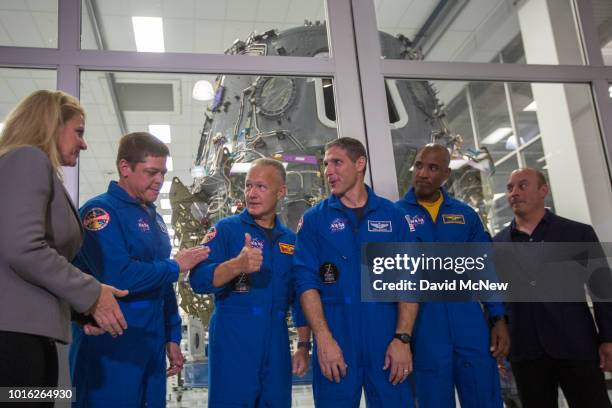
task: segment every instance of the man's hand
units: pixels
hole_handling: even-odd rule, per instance
[[[180,349],[179,345],[173,342],[167,342],[166,345],[166,349],[167,355],[170,365],[167,369],[166,376],[169,377],[178,374],[182,370],[184,362],[184,358]]]
[[[210,252],[210,248],[206,246],[198,246],[200,245],[190,248],[181,250],[174,256],[174,260],[179,264],[180,272],[185,272],[191,269],[201,262],[208,258]]]
[[[317,338],[317,355],[320,367],[323,374],[328,380],[339,383],[341,379],[346,376],[347,366],[343,357],[342,350],[330,333]]]
[[[492,356],[496,359],[502,358],[507,356],[509,352],[510,348],[510,340],[508,328],[505,320],[501,319],[496,321],[496,322],[491,330],[490,349]]]
[[[309,350],[303,347],[299,347],[295,352],[292,357],[292,373],[300,377],[304,376],[308,369],[310,355],[309,357]]]
[[[600,363],[600,367],[602,371],[612,371],[612,342],[605,342],[600,344],[599,351]]]
[[[102,284],[100,294],[97,300],[90,310],[85,315],[91,315],[96,321],[99,327],[105,331],[110,333],[113,337],[123,334],[123,330],[127,329],[128,326],[116,300],[115,297],[123,297],[128,294],[128,290],[120,290],[108,285]]]
[[[83,326],[83,330],[86,335],[91,336],[96,336],[101,335],[105,333],[105,331],[99,327],[89,323],[88,323]]]
[[[409,345],[401,342],[399,339],[394,339],[390,342],[385,355],[385,361],[383,370],[389,369],[389,381],[394,385],[401,383],[409,376],[413,369],[411,349]]]
[[[303,377],[308,369],[308,363],[310,360],[310,354],[306,348],[302,347],[298,347],[298,348],[295,352],[291,358],[291,365],[293,369],[293,375],[297,375],[299,377]]]
[[[251,243],[252,239],[249,233],[245,233],[245,242],[243,247],[240,253],[236,258],[238,264],[240,268],[240,272],[249,273],[253,273],[259,271],[263,261],[263,255],[261,249],[251,247]]]

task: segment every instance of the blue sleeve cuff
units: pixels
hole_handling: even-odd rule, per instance
[[[489,318],[499,316],[501,316],[505,314],[505,308],[503,304],[504,303],[496,302],[486,302],[485,305],[486,308],[489,316]]]

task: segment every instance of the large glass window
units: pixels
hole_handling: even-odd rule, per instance
[[[228,54],[311,56],[328,48],[324,0],[293,0],[287,1],[265,0],[256,1],[242,0],[217,1],[211,0],[164,0],[151,2],[112,0],[82,0],[82,35],[81,48],[86,49],[103,49],[112,50]]]
[[[531,167],[542,171],[549,181],[551,192],[546,201],[548,207],[565,215],[580,218],[580,209],[573,203],[586,200],[584,190],[570,186],[580,186],[587,182],[585,175],[591,171],[586,169],[584,163],[591,157],[602,156],[602,148],[588,85],[579,84],[548,84],[489,82],[418,81],[396,80],[410,119],[405,127],[391,130],[394,150],[399,192],[404,195],[411,185],[412,165],[417,148],[426,143],[437,142],[446,145],[452,152],[451,168],[453,172],[445,187],[451,194],[474,207],[488,225],[491,232],[496,233],[512,219],[512,214],[506,202],[505,187],[509,173],[520,167]],[[438,89],[436,94],[424,90]],[[607,175],[600,174],[604,183]]]
[[[20,100],[37,90],[44,89],[56,89],[56,71],[47,69],[27,69],[5,68],[0,68],[0,121],[3,121],[11,110],[15,107]],[[0,124],[0,129],[2,128],[2,124]]]
[[[512,1],[504,0],[470,0],[442,1],[420,0],[376,0],[375,4],[377,20],[383,57],[393,59],[422,59],[428,61],[441,61],[546,64],[583,64],[581,49],[574,16],[572,0],[545,1],[541,0]],[[500,52],[511,45],[505,54]]]
[[[35,1],[31,0],[27,1],[23,0],[4,0],[0,2],[0,46],[36,47],[45,48],[56,48],[58,36],[58,0],[39,0]]]

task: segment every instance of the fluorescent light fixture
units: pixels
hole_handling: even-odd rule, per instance
[[[492,145],[496,144],[505,138],[512,134],[512,128],[508,127],[500,127],[495,130],[487,136],[481,141],[481,144]]]
[[[161,17],[138,17],[132,17],[132,21],[137,51],[140,52],[165,52],[163,28],[163,22]]]
[[[157,138],[161,141],[168,144],[171,143],[170,125],[164,124],[150,124],[148,127],[148,131]]]
[[[195,83],[192,92],[192,98],[196,100],[203,101],[208,101],[213,99],[215,94],[213,88],[211,84],[208,80],[200,80]]]
[[[169,224],[171,224],[171,220],[172,216],[171,214],[166,214],[162,215],[162,217],[164,221],[164,223]]]
[[[162,209],[170,210],[172,208],[170,203],[170,199],[160,199],[160,205]]]
[[[168,156],[167,159],[166,163],[167,171],[169,172],[173,171],[173,160],[171,156]]]
[[[535,99],[522,110],[526,112],[529,111],[536,111],[537,109],[537,105]]]
[[[161,189],[160,188],[160,193],[167,194],[171,191],[170,190],[172,182],[170,181],[164,181],[164,182]]]
[[[251,163],[245,162],[237,162],[232,165],[232,166],[230,170],[230,174],[232,174],[247,173],[251,166]]]

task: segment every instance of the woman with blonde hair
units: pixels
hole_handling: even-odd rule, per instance
[[[33,93],[21,101],[6,119],[0,138],[0,189],[3,193],[0,210],[0,387],[30,386],[56,387],[58,378],[58,364],[55,342],[70,343],[70,320],[71,310],[92,316],[100,327],[113,335],[120,335],[127,325],[115,299],[128,293],[100,283],[90,275],[71,265],[71,261],[81,247],[82,235],[78,213],[61,181],[61,166],[75,166],[80,152],[88,147],[83,139],[85,114],[77,99],[63,92],[41,90]]]

